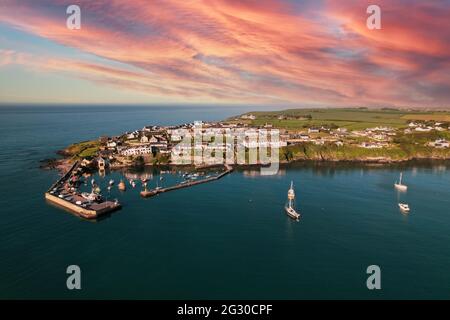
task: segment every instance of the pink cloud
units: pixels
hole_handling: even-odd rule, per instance
[[[41,37],[130,67],[132,71],[79,61],[71,61],[69,70],[74,75],[104,85],[111,85],[129,90],[187,97],[193,100],[199,97],[230,102],[251,101],[306,104],[319,103],[329,105],[421,105],[424,100],[439,106],[450,103],[449,72],[450,5],[445,0],[422,4],[418,1],[379,1],[382,11],[382,30],[368,30],[365,25],[367,1],[328,1],[322,7],[314,6],[299,9],[292,1],[265,0],[233,1],[227,0],[193,1],[160,0],[151,2],[140,0],[122,1],[116,0],[78,1],[82,11],[82,30],[72,31],[65,27],[65,6],[69,1],[58,0],[37,2],[4,0],[0,12],[0,21]],[[51,67],[50,58],[45,65],[47,69]]]

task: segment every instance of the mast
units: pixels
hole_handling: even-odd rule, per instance
[[[295,193],[293,187],[293,181],[291,181],[291,186],[289,190],[288,191],[289,208],[292,208],[292,201],[295,197]]]
[[[401,171],[400,176],[399,184],[402,185],[402,173]]]

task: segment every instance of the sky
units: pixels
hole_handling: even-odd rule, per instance
[[[333,0],[296,1],[292,0],[21,0],[0,0],[0,103],[141,104],[175,103],[180,104],[253,104],[258,105],[340,107],[344,106],[445,108],[450,106],[450,0]],[[367,7],[376,3],[381,9],[381,30],[371,30],[366,26]],[[81,10],[81,30],[67,29],[67,6],[77,4]]]

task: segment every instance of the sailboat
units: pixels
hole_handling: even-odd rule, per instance
[[[295,198],[295,192],[293,187],[293,183],[291,180],[291,185],[289,190],[288,191],[288,202],[285,207],[285,210],[288,216],[292,218],[292,219],[299,220],[300,216],[300,214],[296,212],[293,205],[293,201]]]
[[[399,181],[394,184],[395,188],[401,191],[406,191],[408,187],[406,185],[402,184],[402,171],[400,174]]]

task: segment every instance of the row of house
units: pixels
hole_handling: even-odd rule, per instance
[[[413,131],[420,132],[429,132],[433,130],[440,131],[445,131],[444,124],[440,122],[428,123],[429,124],[414,122],[410,122],[407,129],[405,129],[404,133],[412,133]],[[450,130],[450,126],[448,126],[447,129]]]
[[[448,148],[450,147],[450,143],[447,140],[443,139],[438,139],[432,142],[427,143],[427,145],[432,147],[439,148]]]

